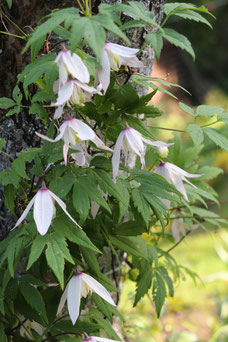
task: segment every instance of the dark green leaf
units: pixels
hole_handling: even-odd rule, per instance
[[[166,39],[172,44],[173,44],[178,47],[179,47],[189,53],[193,58],[194,61],[195,57],[195,54],[192,48],[190,41],[183,35],[179,33],[172,29],[166,28],[165,27],[163,35],[162,36]]]
[[[147,268],[143,270],[143,274],[140,274],[139,280],[137,282],[137,287],[136,291],[134,305],[132,306],[136,306],[136,305],[139,301],[148,291],[151,285],[153,273],[152,272],[152,268],[150,264],[147,264]]]
[[[166,291],[166,287],[163,279],[158,272],[157,274],[156,272],[156,280],[154,280],[153,287],[153,297],[155,304],[157,315],[158,319],[160,317],[160,313],[165,300],[167,294]]]
[[[147,34],[146,38],[146,42],[153,48],[157,59],[158,59],[159,61],[161,52],[163,45],[163,41],[162,36],[160,31],[158,31],[156,32],[151,34]]]
[[[124,237],[109,235],[109,238],[112,244],[117,247],[117,248],[137,257],[147,258],[147,256],[141,248],[139,248],[139,245],[141,241],[140,239],[142,238],[138,237]]]
[[[224,136],[221,134],[216,130],[212,128],[206,127],[207,128],[203,128],[203,130],[212,141],[217,145],[226,151],[228,151],[228,139]]]

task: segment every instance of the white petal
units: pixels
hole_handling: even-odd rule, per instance
[[[61,63],[59,63],[59,86],[60,86],[64,85],[67,81],[68,77],[67,70],[63,62]]]
[[[113,178],[114,182],[115,182],[119,169],[120,157],[120,153],[123,141],[123,139],[125,135],[125,131],[122,131],[118,137],[118,138],[115,145],[114,149],[114,153],[112,158],[113,174]]]
[[[110,64],[107,52],[106,53],[105,48],[102,53],[101,66],[102,64],[101,68],[98,69],[97,73],[97,77],[99,81],[102,85],[102,87],[104,91],[105,94],[106,92],[110,82]]]
[[[69,145],[64,144],[63,149],[63,156],[65,167],[67,164],[67,154],[69,149]]]
[[[49,189],[49,192],[50,194],[59,205],[68,217],[76,224],[78,228],[82,229],[82,227],[73,219],[71,215],[67,212],[65,203],[57,196],[52,192]]]
[[[54,119],[57,119],[61,117],[63,112],[63,106],[61,106],[57,107],[57,109],[55,111],[54,115]]]
[[[99,90],[95,88],[87,85],[87,84],[82,83],[76,80],[71,81],[78,86],[87,92],[92,94],[96,94],[97,93],[102,94],[98,91]]]
[[[139,50],[140,49],[136,49],[128,47],[113,43],[107,42],[105,45],[105,49],[107,49],[116,54],[120,56],[124,56],[128,57],[136,54]]]
[[[53,201],[50,195],[50,191],[47,189],[40,189],[37,193],[34,205],[34,219],[36,223],[38,232],[42,235],[45,235],[51,223],[53,217],[54,211],[54,206]]]
[[[152,141],[146,138],[142,137],[142,140],[147,144],[152,145],[150,146],[161,147],[168,147],[174,145],[174,143],[167,143],[160,141]]]
[[[103,285],[102,285],[92,277],[87,274],[83,273],[82,274],[82,280],[90,287],[92,291],[96,293],[109,303],[114,306],[116,306],[116,305],[113,300],[111,296],[108,291],[107,291]]]
[[[87,68],[80,57],[77,54],[73,53],[72,56],[70,52],[68,49],[68,53],[63,55],[63,59],[66,66],[69,72],[73,77],[77,79],[81,82],[85,83],[89,83],[90,76]]]
[[[72,94],[74,89],[74,85],[73,80],[68,80],[66,84],[61,87],[58,93],[58,95],[57,102],[52,105],[56,106],[60,106],[65,104],[70,98]]]
[[[27,206],[25,210],[21,216],[17,221],[15,225],[12,229],[16,228],[25,218],[33,205],[35,201],[37,194],[32,198],[32,199]]]
[[[189,201],[188,198],[181,176],[178,177],[178,176],[173,174],[171,175],[173,184],[180,193],[182,193],[186,201]]]
[[[63,308],[67,298],[69,283],[68,283],[61,297],[59,305],[57,311],[57,315],[61,312]]]
[[[167,163],[168,168],[169,168],[173,171],[177,173],[186,177],[193,178],[201,177],[203,175],[201,174],[192,174],[187,172],[175,165],[168,162]]]
[[[37,136],[39,136],[41,138],[50,142],[56,142],[63,138],[63,137],[65,133],[66,128],[67,130],[67,123],[65,122],[60,126],[60,130],[59,130],[60,132],[55,139],[52,139],[37,132],[35,132]]]
[[[127,128],[126,130],[126,134],[125,136],[130,147],[136,154],[140,156],[141,164],[142,162],[143,167],[145,167],[145,162],[144,158],[145,152],[145,148],[143,143],[141,134],[139,132],[132,128]]]
[[[121,55],[120,60],[121,65],[126,65],[130,67],[140,68],[144,67],[144,65],[134,54],[133,56],[127,57],[122,57]]]
[[[68,285],[69,285],[68,289],[67,298],[67,302],[68,310],[71,320],[73,324],[74,325],[79,315],[80,306],[81,292],[81,284],[82,278],[81,274],[77,274],[79,275],[74,275],[70,280]]]
[[[119,341],[113,340],[105,338],[103,338],[95,336],[91,336],[95,341],[102,342],[121,342]]]
[[[69,126],[74,130],[77,135],[77,137],[81,140],[92,140],[96,136],[95,133],[88,125],[81,121],[77,119],[70,119],[69,122]]]
[[[97,136],[96,136],[92,139],[89,140],[93,141],[96,146],[101,149],[106,150],[110,152],[113,152],[113,150],[106,146],[101,139]]]

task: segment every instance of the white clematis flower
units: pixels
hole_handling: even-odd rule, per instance
[[[139,132],[134,129],[130,127],[126,127],[120,134],[115,145],[114,152],[112,159],[113,173],[113,180],[115,181],[119,170],[120,156],[121,150],[124,155],[125,159],[129,159],[130,156],[130,162],[133,155],[139,155],[142,167],[145,167],[145,154],[146,148],[144,144],[145,143],[155,147],[166,147],[174,144],[172,143],[167,144],[161,141],[155,141],[153,142],[148,139],[144,138]]]
[[[131,67],[135,67],[140,68],[144,66],[142,62],[136,57],[136,53],[140,50],[139,49],[129,48],[130,47],[122,46],[117,44],[106,42],[102,53],[101,66],[97,73],[96,79],[97,83],[101,83],[104,93],[106,92],[110,82],[110,70],[118,71],[121,65],[127,65]]]
[[[69,315],[74,325],[79,315],[81,297],[86,297],[89,292],[95,292],[111,305],[116,306],[111,296],[107,290],[99,282],[89,275],[82,273],[75,273],[68,283],[66,287],[60,300],[59,307],[58,305],[57,316],[61,312],[67,298],[67,304]]]
[[[58,97],[56,102],[51,104],[58,107],[54,115],[55,120],[56,119],[58,118],[62,115],[63,109],[66,103],[70,108],[72,104],[73,105],[82,105],[86,102],[90,101],[93,95],[97,93],[101,94],[98,89],[88,86],[88,85],[77,80],[70,79],[59,89],[58,93]],[[59,82],[57,81],[54,86],[54,91],[56,91],[57,85],[58,87]]]
[[[36,132],[37,135],[41,138],[51,142],[58,142],[61,138],[64,142],[63,150],[63,154],[65,165],[67,164],[67,155],[69,147],[73,149],[78,149],[78,143],[81,141],[91,140],[97,147],[108,151],[113,152],[110,148],[105,145],[102,141],[88,125],[79,120],[74,118],[71,118],[64,121],[62,125],[60,126],[59,133],[55,139],[51,139],[41,134]]]
[[[88,70],[84,63],[82,61],[80,57],[76,54],[75,53],[71,54],[71,51],[66,49],[64,45],[63,46],[63,47],[56,58],[55,61],[58,66],[59,70],[59,85],[60,87],[66,83],[68,78],[68,75],[70,75],[78,80],[83,83],[89,83],[90,78]]]
[[[80,225],[73,219],[66,209],[66,206],[64,202],[50,190],[43,186],[36,194],[29,203],[25,210],[14,226],[13,229],[17,227],[26,217],[28,213],[34,204],[33,216],[37,227],[38,232],[42,235],[46,234],[51,224],[52,220],[55,216],[56,210],[54,204],[55,200],[63,210],[68,217],[81,229]]]
[[[182,169],[175,165],[168,162],[161,162],[160,164],[153,172],[160,175],[166,179],[169,183],[174,185],[179,192],[182,193],[186,201],[189,201],[188,198],[183,182],[184,181],[196,188],[196,186],[191,183],[186,177],[189,178],[196,178],[202,176],[202,174],[194,174],[188,173]]]
[[[81,341],[84,342],[120,342],[118,341],[105,338],[103,338],[95,336],[89,336],[87,337]]]

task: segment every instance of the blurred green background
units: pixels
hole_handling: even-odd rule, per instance
[[[221,229],[210,226],[207,233],[199,228],[190,235],[172,251],[172,256],[176,258],[177,262],[195,271],[200,278],[194,283],[190,276],[183,275],[182,281],[176,284],[174,298],[169,298],[164,307],[160,319],[156,318],[154,306],[150,296],[145,296],[135,308],[133,308],[135,283],[129,279],[129,270],[126,265],[123,289],[120,300],[119,308],[126,321],[123,325],[123,333],[126,341],[143,342],[228,342],[228,232],[225,226]],[[173,99],[163,93],[156,94],[152,101],[153,104],[164,110],[165,114],[161,118],[153,120],[153,124],[165,127],[172,127],[184,129],[191,118],[180,110],[177,104],[180,101],[192,106],[203,104],[220,106],[228,110],[228,0],[192,1],[195,5],[206,5],[217,19],[208,18],[213,26],[213,31],[207,26],[178,18],[174,18],[168,22],[168,26],[187,36],[192,43],[196,56],[195,62],[184,52],[165,42],[160,61],[155,63],[152,76],[162,78],[168,81],[180,84],[190,92],[191,96],[179,90],[171,89],[178,99]],[[205,164],[212,165],[224,169],[224,174],[216,178],[211,184],[219,194],[220,207],[213,205],[209,207],[223,217],[228,215],[228,152],[220,150],[210,142],[202,152],[200,157]],[[159,139],[168,139],[172,137],[172,132],[156,130]],[[216,126],[228,137],[228,131],[225,125]],[[182,134],[183,143],[189,144],[186,134]],[[168,249],[171,245],[165,241],[163,248]],[[145,234],[144,239],[149,238]]]

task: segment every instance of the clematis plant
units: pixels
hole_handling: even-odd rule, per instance
[[[160,141],[153,141],[153,142],[148,139],[144,138],[138,131],[128,126],[120,133],[120,134],[116,142],[112,159],[113,173],[113,180],[115,181],[119,170],[120,156],[121,150],[124,155],[125,159],[127,159],[133,155],[139,155],[141,163],[143,168],[145,167],[145,154],[146,148],[144,144],[145,143],[155,147],[167,147],[174,144],[172,143],[167,143]]]
[[[76,54],[75,53],[71,54],[71,51],[65,48],[64,44],[62,48],[62,49],[58,54],[58,55],[55,60],[55,62],[58,66],[59,70],[59,85],[60,87],[66,83],[68,79],[69,74],[70,75],[78,80],[83,83],[89,83],[90,77],[89,73],[87,68],[80,57]]]
[[[83,229],[71,216],[66,209],[66,206],[64,202],[44,185],[42,187],[32,199],[21,216],[18,220],[13,228],[14,229],[25,219],[28,213],[34,204],[33,216],[37,227],[38,232],[42,235],[46,234],[51,224],[52,220],[55,216],[56,210],[54,205],[54,201],[56,201],[68,217],[81,229]]]
[[[127,65],[133,67],[140,68],[144,66],[142,62],[135,56],[139,50],[139,49],[130,48],[125,46],[120,45],[108,42],[106,42],[104,48],[102,52],[101,67],[98,69],[96,78],[97,82],[101,84],[105,94],[110,82],[110,70],[118,71],[121,65]]]
[[[66,300],[67,300],[68,311],[72,322],[74,325],[79,315],[81,297],[86,297],[89,292],[95,292],[111,305],[116,306],[111,296],[107,290],[99,282],[89,275],[81,272],[79,273],[75,273],[68,283],[64,291],[59,304],[57,311],[57,316],[62,310]]]
[[[108,151],[113,153],[113,150],[106,146],[102,141],[88,125],[84,123],[80,120],[74,118],[70,118],[65,120],[61,126],[60,125],[59,133],[55,139],[49,138],[37,132],[36,133],[39,137],[50,142],[58,142],[61,138],[64,142],[63,151],[63,155],[65,166],[67,163],[67,155],[69,147],[73,149],[78,149],[78,143],[81,141],[91,140],[97,147]],[[81,153],[83,153],[82,151],[81,149]]]
[[[186,201],[189,201],[188,198],[183,182],[184,181],[196,188],[196,186],[189,181],[189,180],[185,178],[197,178],[202,176],[202,174],[192,174],[187,172],[175,165],[168,162],[162,162],[161,160],[160,164],[153,172],[160,175],[166,179],[169,183],[174,185],[179,192],[183,195]]]
[[[62,115],[63,109],[66,104],[70,107],[72,106],[70,105],[82,105],[86,102],[90,101],[93,95],[97,93],[101,94],[99,90],[86,84],[74,79],[70,79],[57,91],[57,89],[59,84],[58,80],[55,84],[54,88],[54,92],[58,92],[58,97],[56,102],[51,104],[58,107],[56,111],[55,110],[54,118],[56,119],[60,117]]]

